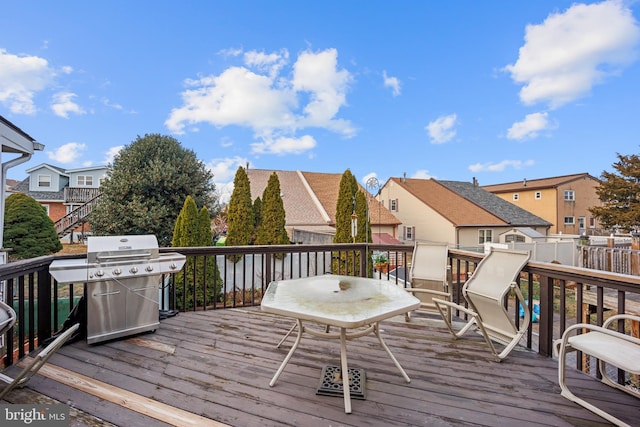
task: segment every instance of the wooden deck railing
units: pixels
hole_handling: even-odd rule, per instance
[[[160,294],[160,307],[164,309],[213,310],[244,306],[259,305],[263,294],[270,281],[331,273],[363,276],[375,274],[403,286],[408,281],[412,247],[356,244],[335,245],[303,245],[183,248],[162,248],[160,252],[177,251],[187,256],[187,261],[182,271],[162,281],[166,286]],[[610,311],[622,312],[633,310],[640,297],[640,277],[541,262],[529,262],[520,278],[520,284],[531,306],[538,299],[540,306],[539,322],[531,324],[524,345],[548,357],[552,356],[552,343],[570,325],[577,322],[593,322],[601,324]],[[13,301],[18,313],[18,323],[4,336],[4,365],[11,365],[37,347],[39,342],[51,336],[65,320],[68,312],[83,294],[84,283],[58,285],[49,274],[49,265],[54,259],[79,257],[75,256],[48,256],[0,265],[0,279],[6,286],[5,301]],[[452,292],[457,303],[461,298],[460,291],[465,279],[484,255],[480,253],[451,249],[448,257],[453,273]],[[215,274],[202,274],[214,281],[215,297],[207,299],[197,285],[191,285],[185,290],[182,283],[198,283],[198,269],[211,269],[214,263],[220,272],[219,280]],[[373,271],[368,257],[374,250],[386,252],[400,269],[382,273]],[[514,322],[520,322],[518,307],[508,307],[513,312]],[[205,305],[197,301],[212,301]],[[235,263],[230,257],[239,258]]]

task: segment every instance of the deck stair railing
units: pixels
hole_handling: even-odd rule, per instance
[[[97,202],[99,201],[101,194],[98,194],[79,207],[73,210],[55,222],[55,226],[58,237],[60,238],[64,236],[81,224],[85,222],[88,216]]]

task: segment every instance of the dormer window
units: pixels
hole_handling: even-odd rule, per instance
[[[51,186],[51,175],[38,175],[38,187],[41,188],[50,188]]]

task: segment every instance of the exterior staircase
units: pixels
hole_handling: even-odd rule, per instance
[[[99,201],[101,194],[97,194],[79,207],[70,212],[55,222],[55,226],[58,237],[61,238],[86,221],[88,216],[97,202]]]

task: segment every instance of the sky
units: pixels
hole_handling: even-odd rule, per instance
[[[340,173],[349,168],[363,186],[373,192],[390,177],[425,178],[472,182],[473,178],[486,185],[580,173],[599,177],[603,171],[612,171],[618,156],[639,153],[640,47],[640,1],[411,1],[190,0],[0,1],[0,114],[46,147],[28,162],[8,170],[8,179],[24,180],[28,169],[46,163],[69,169],[112,164],[115,153],[148,133],[174,137],[211,170],[222,202],[228,200],[238,166],[260,169]]]

